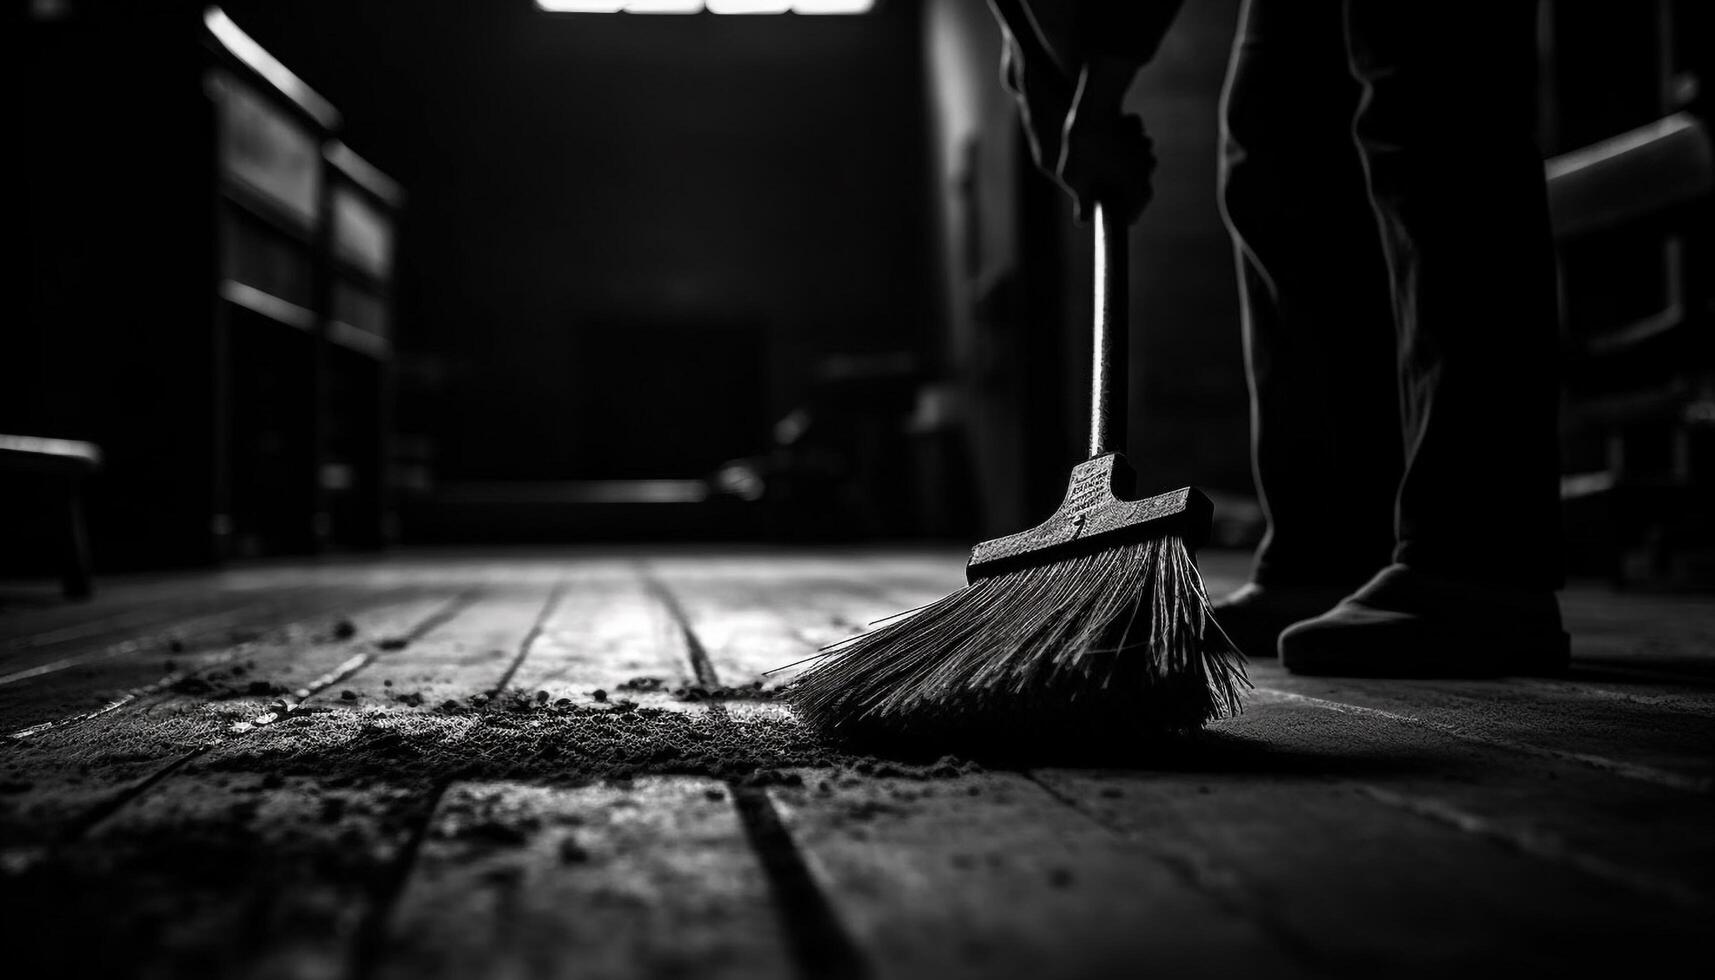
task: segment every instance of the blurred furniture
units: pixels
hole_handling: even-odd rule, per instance
[[[1604,572],[1616,581],[1686,579],[1686,556],[1715,548],[1711,501],[1715,499],[1715,368],[1709,223],[1715,164],[1704,79],[1708,77],[1707,44],[1693,42],[1709,13],[1684,0],[1659,0],[1620,11],[1559,2],[1545,7],[1550,71],[1546,119],[1550,144],[1560,151],[1547,162],[1550,209],[1562,264],[1562,301],[1567,395],[1564,428],[1568,473],[1562,482],[1575,567]]]
[[[103,563],[124,567],[201,563],[237,556],[312,552],[331,547],[375,545],[385,540],[385,413],[390,365],[392,233],[401,196],[397,186],[335,139],[341,120],[334,108],[214,7],[93,2],[33,7],[24,50],[33,93],[26,105],[24,171],[30,275],[16,358],[4,367],[0,428],[91,440],[106,452],[104,479],[91,489],[88,515]]]
[[[394,539],[397,519],[388,489],[393,381],[393,260],[397,218],[404,197],[399,185],[337,141],[325,147],[326,182],[323,212],[326,216],[325,341],[321,348],[319,409],[323,426],[318,469],[318,514],[327,515],[317,532],[338,543],[374,547]]]
[[[82,599],[93,594],[92,568],[83,511],[84,479],[100,467],[101,455],[98,447],[86,442],[16,435],[0,434],[0,472],[10,477],[18,475],[45,483],[46,498],[57,506],[59,517],[16,512],[8,517],[14,521],[45,519],[60,524],[62,591],[67,598]]]

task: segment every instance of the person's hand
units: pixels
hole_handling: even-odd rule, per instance
[[[1123,97],[1138,66],[1133,62],[1102,58],[1081,66],[1076,77],[1070,79],[1040,45],[1024,44],[1003,24],[1002,78],[1014,94],[1029,149],[1035,165],[1059,184],[1075,202],[1079,221],[1089,221],[1098,197],[1116,210],[1126,223],[1134,222],[1150,200],[1155,162],[1151,143],[1138,116],[1122,114]]]
[[[1059,157],[1052,173],[1075,202],[1079,221],[1090,221],[1097,200],[1116,210],[1126,225],[1136,220],[1152,198],[1152,178],[1156,164],[1152,143],[1139,116],[1122,112],[1123,96],[1136,66],[1090,63],[1081,70],[1079,84],[1064,121]]]

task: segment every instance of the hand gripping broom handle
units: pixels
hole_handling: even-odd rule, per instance
[[[1100,199],[1093,206],[1093,330],[1089,443],[1089,458],[1126,450],[1127,436],[1127,373],[1129,365],[1128,258],[1127,225]]]
[[[1093,328],[1089,457],[1093,459],[1111,452],[1125,452],[1127,436],[1128,294],[1127,226],[1123,219],[1116,221],[1109,207],[1098,199],[1093,208],[1094,265]],[[1044,42],[1023,0],[988,0],[1028,62],[1056,66],[1069,89],[1076,84],[1064,53],[1054,51]]]

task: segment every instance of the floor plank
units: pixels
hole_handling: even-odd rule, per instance
[[[1291,772],[1326,775],[1364,788],[1374,798],[1454,826],[1465,826],[1544,859],[1563,857],[1615,881],[1632,880],[1661,894],[1715,895],[1715,837],[1706,829],[1715,825],[1715,796],[1624,778],[1579,762],[1525,754],[1382,717],[1308,702],[1262,696],[1251,699],[1242,715],[1211,727],[1233,741],[1218,745],[1217,754],[1190,764],[1264,774]]]
[[[346,976],[352,946],[364,923],[363,912],[376,884],[398,858],[413,824],[424,818],[418,793],[390,785],[354,785],[254,773],[188,772],[140,798],[77,841],[12,872],[0,890],[0,904],[9,927],[34,938],[22,951],[45,956],[39,972],[24,968],[25,976],[258,977]]]
[[[682,626],[633,567],[604,575],[584,577],[571,586],[542,629],[537,650],[521,664],[512,681],[513,688],[553,704],[593,705],[629,701],[656,707],[676,707],[686,703],[673,698],[669,692],[695,684]]]
[[[342,708],[361,710],[405,703],[408,707],[431,709],[448,704],[476,708],[508,684],[518,665],[525,660],[542,622],[553,613],[567,588],[562,582],[499,586],[484,594],[458,618],[346,680],[329,696],[339,698]]]
[[[907,978],[1161,975],[1177,977],[1308,976],[1302,965],[1247,919],[1232,913],[1189,884],[1169,864],[1056,800],[1042,788],[1017,775],[991,774],[925,784],[906,780],[841,778],[807,772],[803,789],[770,789],[788,826],[845,925],[857,938],[877,977]]]
[[[313,613],[337,594],[318,589],[287,589],[267,596],[228,603],[200,604],[132,629],[124,625],[7,654],[0,677],[0,693],[58,674],[99,669],[108,661],[118,658],[135,659],[142,657],[170,658],[180,648],[225,644]]]
[[[569,552],[413,553],[377,560],[262,566],[116,585],[85,610],[0,610],[0,639],[30,663],[169,635],[204,614],[301,596],[309,606],[259,637],[212,633],[177,653],[169,684],[156,645],[0,685],[0,715],[62,722],[0,746],[0,920],[37,940],[22,947],[112,975],[313,976],[551,974],[575,964],[600,973],[856,976],[1359,974],[1651,969],[1696,938],[1715,901],[1715,809],[1708,736],[1715,710],[1708,612],[1674,599],[1569,591],[1563,599],[1581,666],[1566,678],[1393,684],[1300,680],[1262,663],[1246,712],[1179,753],[1137,753],[1127,769],[985,772],[837,756],[809,740],[771,688],[747,688],[762,672],[962,583],[962,550],[606,549]],[[1202,562],[1213,593],[1243,581],[1247,559],[1213,551]],[[122,707],[84,717],[118,692]]]
[[[269,709],[273,699],[246,696],[224,701],[178,698],[21,743],[48,758],[82,759],[68,780],[5,795],[7,842],[0,861],[16,873],[1,891],[7,904],[27,903],[30,881],[50,880],[54,891],[112,913],[118,938],[161,933],[173,942],[144,964],[161,975],[181,975],[189,964],[227,974],[338,975],[352,962],[380,896],[376,882],[405,875],[409,842],[428,818],[432,801],[451,774],[389,765],[365,755],[368,769],[354,768],[339,741],[367,731],[369,716],[424,716],[431,710],[386,697],[388,672],[456,694],[461,704],[496,688],[531,640],[555,585],[540,581],[512,584],[442,619],[446,599],[394,611],[425,629],[405,643],[351,653],[351,644],[298,649],[296,667],[306,672],[324,668],[318,680],[284,698],[296,708],[282,714]],[[109,895],[95,883],[111,875],[134,884]],[[349,698],[335,683],[360,685],[365,695]],[[259,820],[249,833],[233,835],[233,825]]]
[[[927,576],[912,578],[890,574],[884,563],[859,561],[846,565],[820,562],[751,563],[738,566],[650,563],[650,578],[667,592],[701,643],[721,684],[734,689],[758,684],[765,694],[778,690],[809,665],[803,661],[823,647],[867,630],[872,623],[942,596],[944,583]]]
[[[81,825],[189,755],[208,750],[276,713],[275,702],[299,703],[325,692],[352,664],[393,655],[386,647],[458,608],[450,597],[432,595],[350,611],[353,634],[344,640],[318,631],[308,636],[291,634],[204,652],[210,670],[176,672],[174,680],[96,717],[72,715],[22,738],[12,738],[0,765],[0,777],[10,791],[0,795],[0,829],[9,845],[34,847],[79,832]],[[201,687],[178,683],[187,679],[203,682]]]
[[[1387,713],[1438,730],[1536,753],[1584,760],[1628,776],[1706,792],[1715,787],[1715,760],[1710,759],[1709,746],[1715,745],[1715,716],[1613,699],[1592,699],[1552,686],[1528,686],[1506,681],[1377,680],[1298,678],[1269,665],[1250,672],[1258,691],[1312,697]]]
[[[566,788],[504,784],[459,783],[448,789],[432,821],[411,879],[391,919],[383,977],[561,976],[628,978],[671,976],[779,978],[792,972],[768,902],[767,883],[743,835],[725,787],[711,780],[644,777],[631,785]]]
[[[341,648],[394,643],[416,623],[453,598],[450,594],[401,589],[352,594],[336,593],[292,609],[271,609],[257,618],[195,636],[177,630],[170,645],[141,645],[124,656],[104,657],[86,665],[0,688],[0,717],[8,734],[30,734],[35,727],[66,722],[126,702],[173,694],[231,697],[245,690],[271,688],[282,694],[321,672],[322,654]]]
[[[1224,906],[1245,913],[1315,964],[1320,974],[1341,976],[1562,975],[1597,969],[1656,972],[1681,961],[1701,944],[1704,918],[1691,910],[1588,875],[1566,863],[1543,861],[1485,838],[1384,805],[1352,784],[1309,775],[1296,778],[1253,773],[1151,773],[1050,770],[1039,775],[1058,794],[1176,867]]]

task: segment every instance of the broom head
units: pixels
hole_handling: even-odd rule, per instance
[[[1030,530],[979,544],[971,551],[966,587],[912,613],[833,647],[789,686],[786,695],[809,724],[842,739],[932,751],[1054,751],[1052,746],[1191,731],[1237,707],[1239,687],[1245,683],[1241,657],[1209,615],[1208,600],[1192,556],[1208,535],[1213,505],[1194,487],[1137,500],[1126,500],[1135,477],[1122,455],[1108,453],[1074,467],[1065,500],[1048,520]]]

